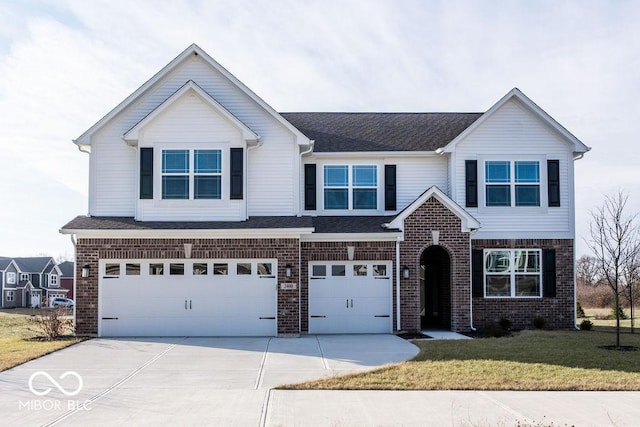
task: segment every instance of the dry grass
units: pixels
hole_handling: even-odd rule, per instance
[[[323,389],[454,390],[640,390],[640,351],[629,352],[604,350],[598,346],[615,344],[615,336],[609,332],[589,331],[523,331],[510,338],[492,338],[463,341],[416,341],[421,350],[414,360],[381,368],[370,372],[349,375],[284,387],[290,389]],[[640,335],[626,333],[622,338],[622,344],[640,346]]]
[[[66,347],[81,341],[81,339],[71,336],[65,337],[59,340],[47,341],[43,341],[37,340],[38,334],[35,330],[35,326],[31,319],[30,311],[26,313],[22,310],[12,310],[0,310],[0,371],[2,371]]]
[[[611,328],[616,326],[616,319],[607,319],[605,318],[612,314],[612,308],[584,308],[586,318],[590,320],[595,326],[602,327],[607,327],[601,330],[608,330]],[[631,324],[631,319],[621,319],[620,324],[622,328],[630,328]],[[637,329],[640,325],[640,317],[639,319],[636,310],[635,317],[635,326]],[[628,318],[630,314],[629,309],[625,309],[624,311]],[[583,319],[578,319],[578,324],[581,320]]]

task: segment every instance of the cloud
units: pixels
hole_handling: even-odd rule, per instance
[[[38,205],[57,206],[48,213],[57,214],[60,193],[77,203],[77,196],[86,197],[88,156],[79,152],[71,142],[194,41],[273,107],[281,111],[484,111],[515,85],[594,150],[576,164],[576,212],[578,232],[582,237],[589,218],[585,213],[600,202],[601,194],[624,187],[630,194],[630,208],[640,210],[640,175],[634,172],[640,160],[635,127],[640,108],[637,98],[640,91],[640,5],[635,2],[584,1],[431,1],[349,0],[167,1],[76,0],[36,1],[0,3],[0,147],[10,160],[3,164],[2,178],[18,194],[13,202],[24,202],[18,188],[38,187],[36,177],[58,187],[38,194]],[[28,224],[21,223],[10,241],[18,242],[32,232]],[[68,244],[52,243],[47,252],[68,252]],[[86,210],[84,201],[77,211],[66,213],[66,220]],[[58,231],[60,219],[49,220],[49,228]],[[6,212],[3,223],[21,219]]]

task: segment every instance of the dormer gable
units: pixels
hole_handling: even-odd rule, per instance
[[[261,137],[225,108],[193,81],[190,80],[132,128],[124,134],[123,139],[126,143],[132,146],[137,146],[140,138],[146,128],[157,120],[173,106],[186,97],[197,97],[204,104],[211,108],[217,115],[225,120],[240,132],[242,140],[246,142],[247,146],[253,146],[259,143]]]

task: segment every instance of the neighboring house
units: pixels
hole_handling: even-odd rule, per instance
[[[22,257],[18,258],[0,258],[0,272],[2,272],[2,308],[23,307],[38,307],[47,305],[52,297],[65,297],[68,290],[61,287],[61,271],[52,257]]]
[[[387,333],[435,328],[465,331],[487,327],[505,317],[517,328],[530,327],[534,318],[542,315],[553,328],[575,327],[574,250],[574,162],[590,149],[515,88],[484,113],[278,113],[197,46],[191,46],[73,142],[90,156],[89,216],[79,216],[61,228],[61,233],[75,235],[77,268],[76,307],[77,332],[81,334],[105,336],[219,335],[284,336],[311,333]]]
[[[65,261],[57,265],[61,272],[60,283],[61,287],[65,288],[68,292],[66,295],[67,298],[74,299],[74,269],[75,264],[70,261]]]

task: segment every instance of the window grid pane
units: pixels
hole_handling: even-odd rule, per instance
[[[510,161],[487,161],[485,164],[485,181],[489,183],[510,183]]]
[[[324,189],[324,205],[325,209],[348,209],[348,189]]]
[[[486,185],[486,206],[510,206],[511,204],[510,185]]]
[[[353,209],[377,209],[377,189],[353,189]]]
[[[370,165],[365,166],[353,166],[353,186],[362,187],[377,187],[377,170],[376,166]]]
[[[326,276],[326,265],[313,265],[312,268],[312,276],[315,277],[322,277]]]
[[[194,173],[221,173],[221,150],[194,150]]]
[[[540,183],[539,162],[535,161],[515,161],[515,183]]]
[[[162,176],[162,199],[189,199],[189,176],[176,176],[170,175],[168,176]]]
[[[194,179],[194,199],[221,199],[221,176],[195,176]]]
[[[515,192],[515,198],[516,206],[540,206],[540,189],[539,185],[516,185]]]
[[[189,173],[189,154],[188,150],[163,150],[162,155],[162,174],[171,173]]]
[[[324,185],[328,187],[344,187],[348,186],[348,167],[344,165],[324,165]]]

